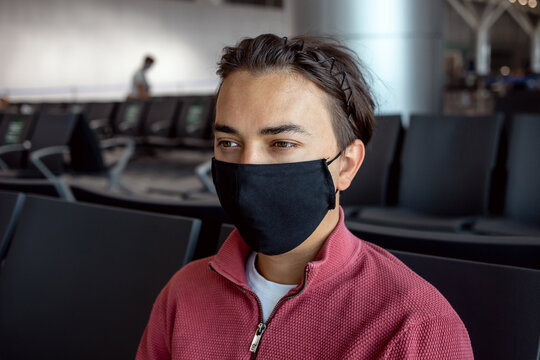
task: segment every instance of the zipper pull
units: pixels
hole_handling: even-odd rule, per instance
[[[266,325],[264,323],[260,323],[257,328],[256,332],[253,338],[250,348],[250,352],[255,353],[256,353],[261,338],[266,329]]]

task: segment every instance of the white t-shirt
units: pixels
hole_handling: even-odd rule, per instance
[[[264,322],[266,322],[278,302],[288,291],[297,286],[298,285],[290,285],[275,283],[264,278],[257,270],[255,264],[257,252],[252,252],[246,262],[246,276],[248,284],[252,291],[256,294],[260,301],[262,306]]]
[[[138,88],[138,85],[142,85],[148,92],[149,88],[149,85],[146,79],[146,70],[144,69],[140,69],[133,75],[131,93],[130,95],[135,98],[139,98],[140,96]]]

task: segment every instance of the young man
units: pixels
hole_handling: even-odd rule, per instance
[[[216,256],[190,263],[176,274],[158,296],[138,350],[137,359],[418,359],[473,359],[467,332],[461,320],[440,293],[385,250],[356,238],[345,228],[338,194],[349,186],[363,160],[365,146],[373,133],[374,105],[367,85],[351,52],[334,41],[303,37],[288,40],[274,35],[262,35],[225,49],[217,71],[222,79],[216,107],[213,177],[221,203],[237,228],[228,238]]]

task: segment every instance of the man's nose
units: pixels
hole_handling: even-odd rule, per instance
[[[251,146],[245,146],[241,153],[240,158],[238,159],[240,164],[261,164],[265,163],[264,157],[261,151],[260,151],[254,146],[249,145]]]

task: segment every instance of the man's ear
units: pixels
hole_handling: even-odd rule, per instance
[[[350,185],[361,165],[364,159],[365,153],[365,148],[364,144],[360,139],[356,139],[353,143],[346,148],[340,162],[341,166],[338,179],[337,189],[343,191],[347,189]]]

